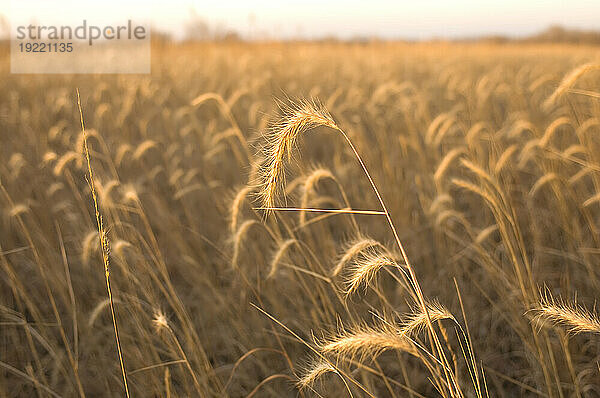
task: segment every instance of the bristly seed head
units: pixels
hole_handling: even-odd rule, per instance
[[[401,333],[398,326],[392,322],[384,321],[372,326],[363,325],[359,325],[352,327],[348,330],[343,329],[330,339],[319,343],[319,349],[324,354],[332,354],[362,361],[369,357],[375,358],[384,351],[389,350],[396,350],[409,353],[416,356],[417,351],[411,340]]]
[[[532,321],[540,327],[545,323],[549,323],[556,326],[563,326],[569,334],[575,335],[584,332],[600,334],[600,320],[596,313],[590,311],[575,302],[571,303],[566,302],[561,298],[555,299],[549,292],[545,292],[542,297],[537,307],[532,309],[535,314]]]
[[[169,328],[168,322],[166,317],[164,313],[160,310],[156,310],[152,322],[157,332],[159,332],[164,329]]]
[[[337,372],[336,369],[328,362],[322,361],[320,362],[316,362],[310,365],[308,369],[307,368],[302,377],[297,381],[297,386],[301,389],[312,386],[316,380],[320,378],[323,375],[330,372]]]
[[[271,127],[267,144],[264,151],[265,160],[261,172],[261,187],[260,194],[264,208],[274,207],[276,195],[284,183],[284,162],[291,159],[291,152],[296,143],[298,135],[311,129],[322,126],[339,129],[332,117],[322,104],[315,100],[301,100],[295,103],[289,103],[279,102],[279,106],[283,114],[282,118]]]

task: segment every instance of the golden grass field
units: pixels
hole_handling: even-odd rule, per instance
[[[152,75],[11,75],[6,46],[0,58],[0,397],[130,396],[135,397],[587,397],[600,397],[600,320],[594,309],[600,286],[600,57],[598,47],[528,44],[368,43],[154,44]],[[267,210],[265,206],[339,211]],[[85,135],[81,126],[76,89],[80,92]]]

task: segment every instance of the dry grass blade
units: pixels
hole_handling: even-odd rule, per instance
[[[102,215],[100,214],[98,200],[95,189],[94,177],[91,165],[90,153],[88,147],[82,108],[81,105],[79,90],[77,88],[77,101],[80,117],[85,154],[89,176],[89,184],[95,208],[95,214],[101,251],[105,274],[105,278],[113,325],[115,339],[124,386],[126,396],[129,397],[129,390],[127,380],[127,376],[124,363],[119,333],[118,325],[115,313],[113,296],[110,281],[110,272],[109,255],[110,251],[109,240],[103,222]]]
[[[253,209],[257,210],[278,211],[291,211],[310,212],[323,213],[346,214],[373,215],[385,215],[385,212],[380,211],[368,210],[360,210],[347,208],[339,209],[330,209],[308,208],[282,207],[259,207]]]

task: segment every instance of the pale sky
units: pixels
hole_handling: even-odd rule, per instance
[[[574,0],[568,1],[546,0],[506,0],[502,1],[444,0],[387,1],[375,0],[334,0],[326,2],[314,0],[290,1],[244,0],[171,0],[167,1],[149,0],[56,0],[0,0],[0,14],[13,15],[8,21],[26,20],[48,23],[60,23],[69,17],[70,21],[84,18],[111,21],[113,17],[143,19],[162,30],[181,36],[194,14],[203,19],[212,26],[236,30],[246,37],[258,37],[265,34],[273,38],[337,36],[343,38],[361,36],[412,39],[472,37],[480,35],[501,34],[516,37],[532,34],[554,24],[572,28],[600,30],[600,0]]]

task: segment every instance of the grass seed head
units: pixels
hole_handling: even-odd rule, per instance
[[[280,120],[271,126],[266,147],[264,151],[264,159],[262,172],[260,196],[264,207],[274,207],[275,199],[284,184],[285,177],[284,170],[284,163],[291,160],[292,151],[296,144],[298,136],[307,131],[319,126],[324,126],[336,129],[337,125],[325,107],[315,100],[302,100],[295,103],[279,103],[283,116]]]

